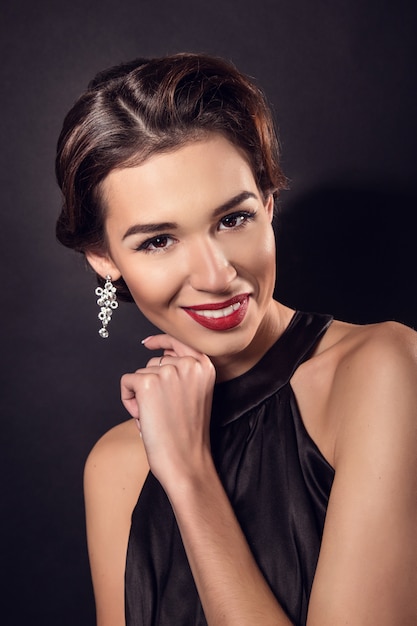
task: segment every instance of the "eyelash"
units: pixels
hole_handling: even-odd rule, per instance
[[[160,247],[156,247],[151,250],[150,246],[155,245],[158,240],[162,240],[173,239],[171,236],[162,234],[151,238],[138,245],[135,249],[138,251],[142,251],[146,253],[154,253],[166,250],[166,246]]]
[[[224,216],[220,221],[220,225],[227,220],[242,218],[242,222],[237,225],[223,228],[219,230],[239,230],[245,227],[247,223],[255,219],[256,213],[251,211],[238,211]],[[166,234],[162,234],[151,238],[138,245],[136,248],[137,251],[142,251],[149,254],[163,252],[171,246],[165,246],[151,248],[151,246],[155,246],[159,240],[164,240],[175,239],[170,235]]]
[[[220,220],[220,224],[226,220],[232,220],[238,218],[243,218],[243,221],[239,224],[235,226],[230,228],[230,230],[234,230],[238,229],[243,228],[247,225],[247,223],[254,220],[256,213],[252,211],[240,211],[227,215]]]

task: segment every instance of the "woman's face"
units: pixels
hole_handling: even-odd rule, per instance
[[[106,232],[111,259],[103,259],[101,266],[90,254],[90,261],[101,274],[109,273],[114,280],[122,275],[138,307],[154,325],[192,347],[213,357],[235,354],[247,349],[268,319],[275,279],[275,243],[271,222],[273,214],[273,200],[271,195],[265,202],[258,189],[248,162],[241,152],[222,136],[213,135],[204,140],[192,142],[172,152],[153,156],[139,166],[112,171],[103,182],[102,189],[106,212]]]

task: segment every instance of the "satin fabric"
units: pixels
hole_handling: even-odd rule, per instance
[[[309,598],[319,552],[330,490],[335,473],[305,430],[289,380],[298,366],[309,357],[317,342],[333,320],[330,316],[296,312],[285,332],[257,364],[241,377],[215,385],[211,423],[211,441],[213,457],[221,480],[257,563],[275,595],[295,626],[305,626]],[[127,556],[125,584],[127,626],[203,626],[207,625],[171,506],[159,483],[150,472],[133,513]]]

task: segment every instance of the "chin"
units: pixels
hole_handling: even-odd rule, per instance
[[[242,333],[241,329],[235,329],[221,333],[212,333],[212,336],[205,340],[200,340],[196,339],[191,347],[205,354],[212,359],[229,357],[238,355],[244,351],[249,347],[253,340],[255,333]]]

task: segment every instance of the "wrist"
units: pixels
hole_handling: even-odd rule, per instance
[[[177,465],[169,474],[163,485],[165,491],[170,500],[173,507],[177,505],[181,506],[183,502],[188,503],[205,496],[209,494],[220,481],[211,454],[210,449],[206,448],[197,453],[195,451],[190,457],[186,465],[182,466]]]

